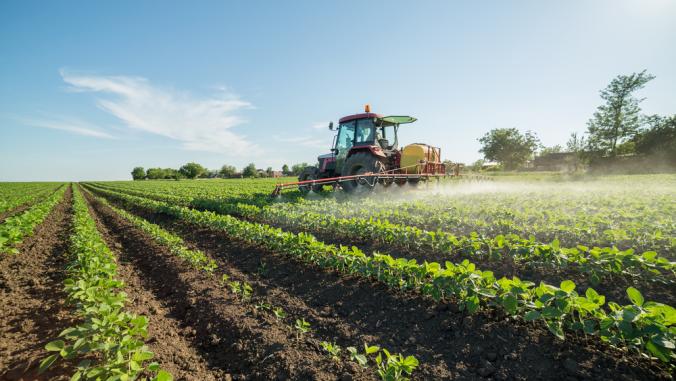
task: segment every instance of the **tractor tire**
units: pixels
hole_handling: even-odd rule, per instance
[[[315,180],[318,178],[318,168],[314,167],[306,167],[301,173],[298,178],[298,181]],[[323,186],[321,185],[311,185],[299,185],[298,187],[299,191],[303,194],[308,194],[311,190],[314,192],[318,192],[322,190]]]
[[[372,154],[364,152],[358,152],[348,158],[343,167],[342,176],[350,176],[368,173],[368,172],[377,173],[385,172],[385,164]],[[375,178],[367,178],[363,179],[342,181],[341,186],[346,192],[351,193],[369,192],[373,190],[377,181]]]

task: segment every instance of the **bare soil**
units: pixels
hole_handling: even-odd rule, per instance
[[[218,278],[191,268],[179,258],[106,206],[87,196],[108,245],[115,250],[121,263],[119,275],[127,282],[128,291],[134,300],[130,307],[133,312],[149,315],[151,331],[150,348],[156,355],[155,360],[178,379],[202,380],[219,379],[274,380],[351,380],[374,379],[371,375],[349,364],[338,363],[327,358],[321,351],[318,340],[306,337],[297,339],[288,322],[278,322],[271,314],[257,313],[252,303],[239,301],[219,283]],[[234,273],[231,279],[238,279]]]
[[[313,267],[281,254],[266,251],[256,246],[233,240],[223,233],[190,225],[167,216],[137,208],[130,211],[182,236],[191,247],[201,249],[218,260],[220,266],[251,281],[257,293],[264,293],[276,304],[286,306],[287,311],[306,317],[319,336],[333,338],[340,346],[359,345],[363,342],[380,345],[394,352],[415,355],[422,363],[412,378],[421,380],[436,379],[563,379],[567,380],[611,378],[628,380],[651,379],[672,379],[668,368],[658,362],[647,360],[634,353],[629,353],[612,348],[592,337],[588,338],[568,335],[566,342],[558,340],[540,324],[526,323],[490,310],[469,316],[458,310],[454,302],[437,303],[419,296],[392,290],[379,283]]]
[[[27,380],[42,379],[46,380],[69,379],[71,371],[66,363],[58,362],[44,374],[38,376],[37,369],[40,361],[48,355],[43,345],[55,339],[62,330],[74,324],[76,318],[71,308],[66,305],[66,295],[63,289],[63,282],[65,278],[66,256],[72,223],[71,218],[71,191],[69,187],[64,198],[35,230],[34,235],[25,240],[20,246],[20,254],[0,256],[0,326],[0,380]]]

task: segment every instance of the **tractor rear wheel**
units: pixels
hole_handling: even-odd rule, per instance
[[[315,180],[318,179],[318,168],[314,167],[306,167],[301,173],[298,178],[299,181]],[[308,193],[311,191],[318,192],[322,190],[323,186],[321,185],[304,184],[298,186],[299,191],[304,194]]]
[[[370,173],[380,173],[385,172],[385,165],[376,157],[370,153],[362,152],[358,152],[348,158],[344,165],[342,175],[345,176],[352,176]],[[353,192],[372,191],[377,183],[377,179],[368,177],[366,178],[344,181],[340,183],[344,190],[348,192]]]

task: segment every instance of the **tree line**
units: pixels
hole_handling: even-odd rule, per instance
[[[251,163],[246,166],[240,171],[234,166],[226,164],[217,170],[208,169],[200,164],[193,162],[189,162],[177,169],[171,168],[154,168],[134,167],[131,173],[133,180],[140,180],[171,179],[175,180],[184,179],[209,178],[253,178],[266,177],[295,176],[299,175],[308,164],[306,163],[295,164],[290,167],[285,163],[280,171],[275,171],[271,166],[264,169],[257,168],[255,164]]]
[[[606,88],[600,91],[600,96],[603,102],[597,109],[587,123],[587,129],[585,134],[572,133],[564,148],[560,145],[544,147],[535,133],[531,131],[522,132],[515,128],[505,128],[493,129],[477,140],[481,143],[480,151],[486,160],[498,163],[504,170],[513,170],[523,166],[537,155],[541,156],[561,153],[565,153],[575,158],[578,162],[587,164],[603,160],[612,161],[621,156],[630,156],[634,155],[653,158],[676,168],[676,116],[645,115],[641,112],[640,103],[646,98],[637,98],[634,94],[656,77],[644,71],[637,73],[616,76]],[[476,169],[483,167],[484,160],[480,160],[471,165]]]

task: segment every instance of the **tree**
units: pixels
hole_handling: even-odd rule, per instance
[[[532,156],[539,144],[539,140],[535,134],[529,131],[523,134],[515,128],[502,128],[492,130],[479,139],[482,145],[480,151],[487,160],[497,162],[503,165],[505,169],[512,170],[524,164]]]
[[[668,117],[662,117],[655,115],[648,118],[647,122],[650,127],[642,131],[636,136],[635,143],[636,152],[647,155],[659,155],[670,161],[672,164],[676,164],[676,115]]]
[[[267,177],[273,177],[274,173],[273,169],[271,168],[273,167],[268,167],[265,172],[266,172]]]
[[[249,177],[254,178],[258,176],[258,173],[256,167],[254,163],[250,163],[243,169],[242,174],[245,177]]]
[[[163,179],[165,175],[165,171],[163,169],[159,168],[149,168],[147,171],[147,175],[146,175],[148,179]]]
[[[143,167],[135,167],[131,173],[133,180],[142,180],[146,178],[146,173]]]
[[[485,160],[483,159],[479,159],[469,165],[468,169],[474,172],[478,172],[481,171],[482,168],[485,163]]]
[[[539,156],[543,156],[554,153],[559,153],[563,152],[563,149],[561,145],[555,145],[551,147],[545,147],[539,152]]]
[[[645,99],[638,99],[632,96],[634,92],[642,88],[655,77],[644,70],[642,72],[629,75],[618,75],[605,89],[600,91],[601,97],[606,103],[600,106],[588,122],[589,148],[597,154],[615,156],[618,152],[618,146],[624,142],[634,137],[642,123],[639,104]]]
[[[179,170],[180,173],[187,178],[194,179],[206,172],[206,169],[201,165],[197,163],[191,162],[182,166]]]
[[[236,173],[236,168],[233,166],[229,165],[225,164],[227,165],[223,165],[219,172],[222,177],[227,178],[234,176]]]
[[[309,166],[309,164],[305,163],[299,163],[301,164],[296,164],[292,165],[291,170],[291,174],[295,176],[298,176],[305,168]]]
[[[580,136],[575,132],[571,133],[570,137],[566,144],[566,148],[568,152],[581,153],[586,149],[587,145],[586,140],[584,136]]]
[[[282,167],[282,171],[283,175],[287,176],[292,174],[287,164],[284,164]]]

